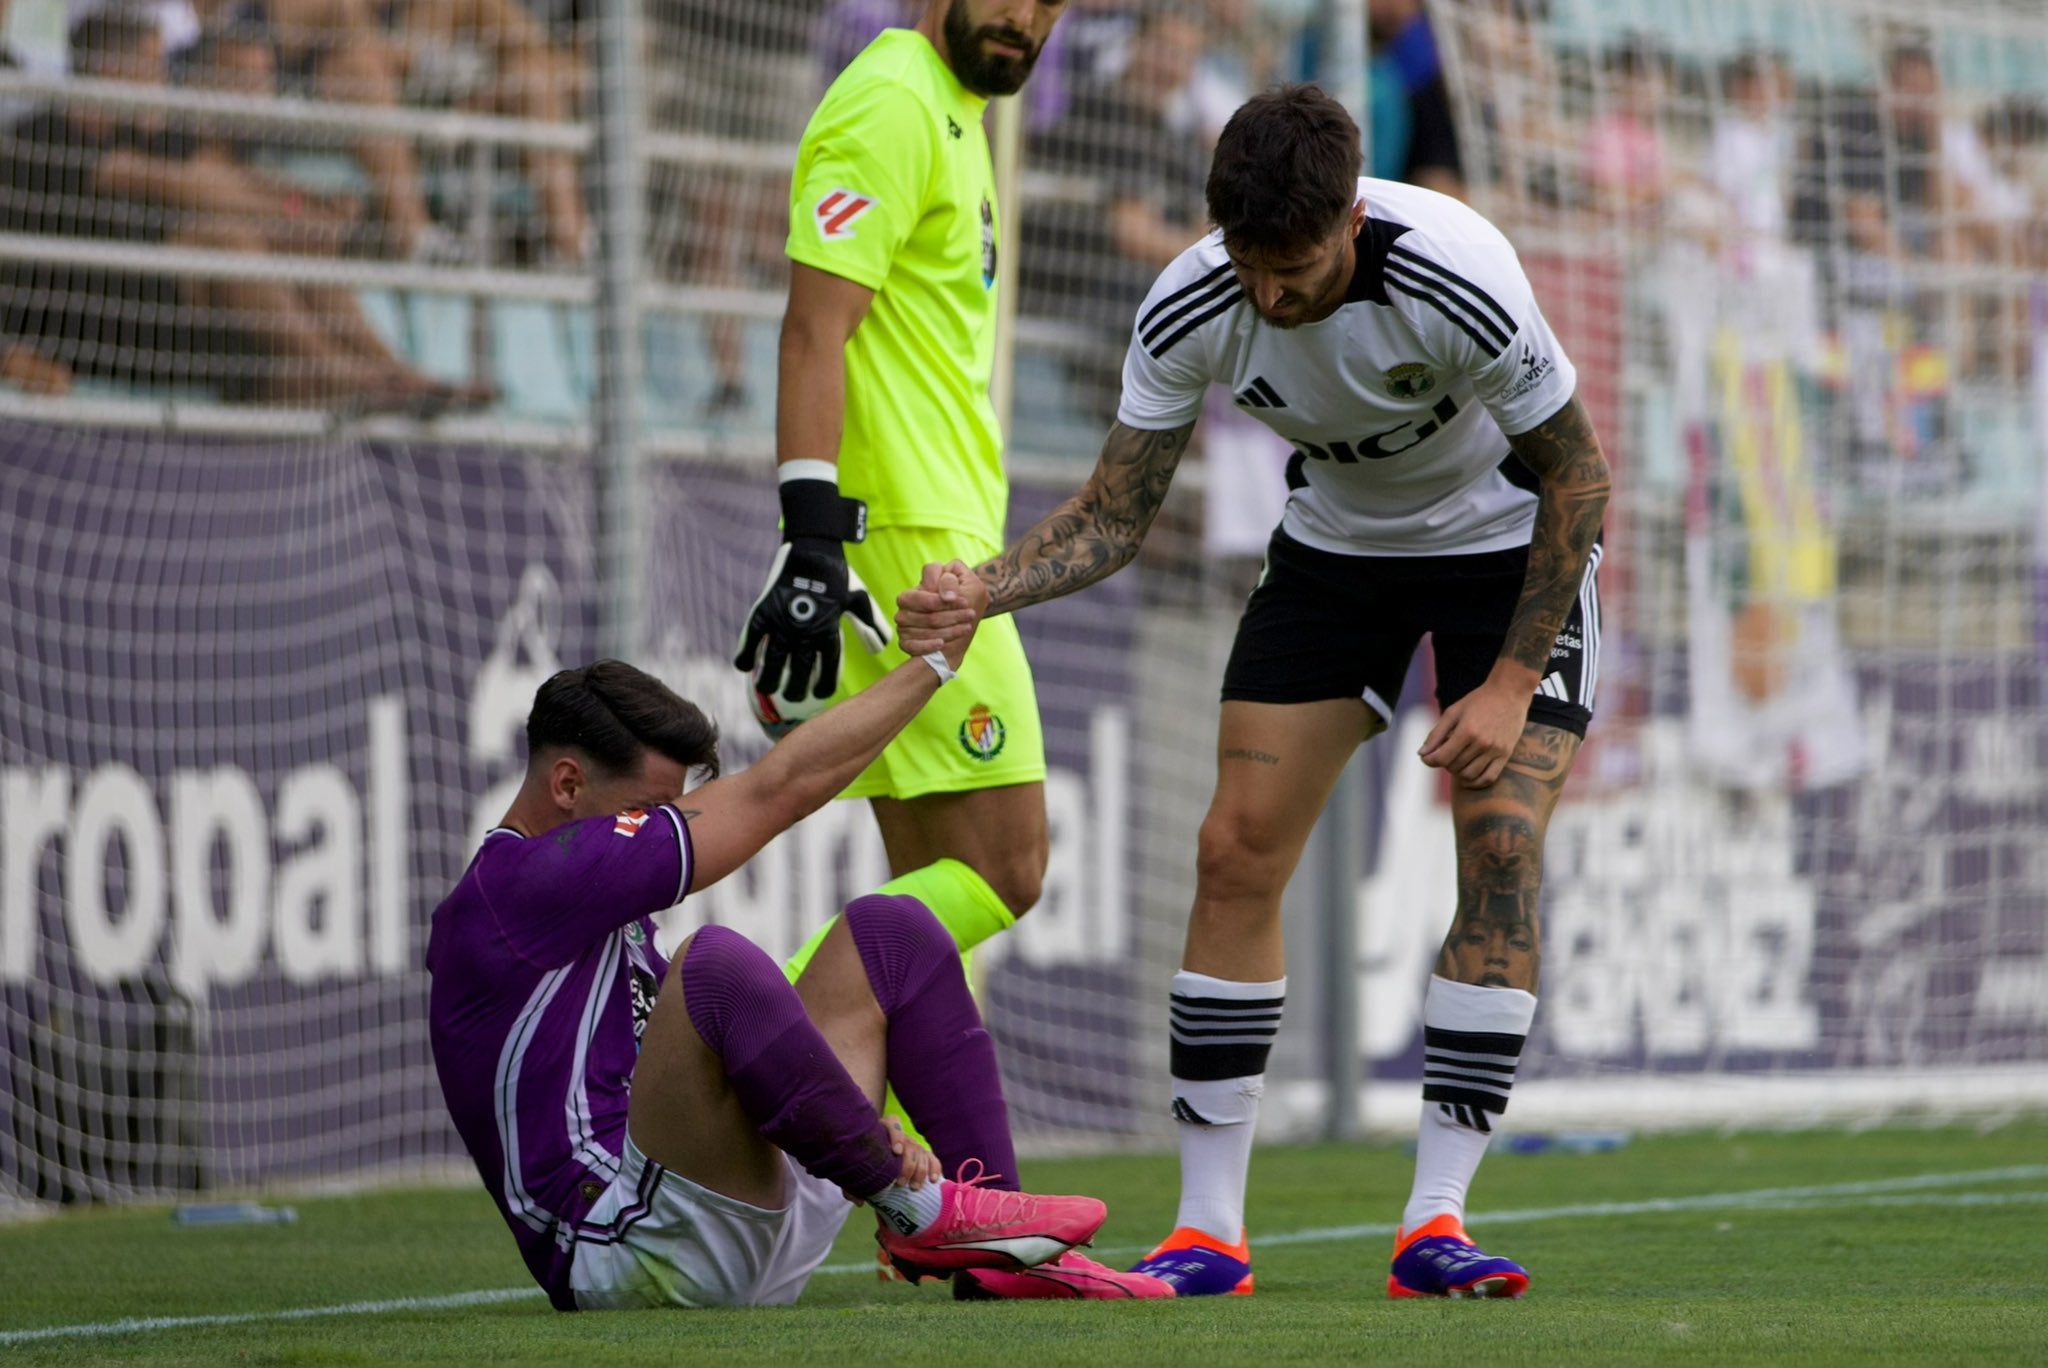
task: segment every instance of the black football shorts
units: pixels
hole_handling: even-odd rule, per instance
[[[1431,636],[1439,705],[1448,706],[1483,683],[1494,665],[1523,588],[1527,547],[1467,555],[1396,557],[1338,554],[1310,548],[1276,530],[1269,545],[1264,571],[1244,610],[1224,677],[1222,698],[1265,703],[1303,703],[1343,697],[1360,698],[1389,724],[1415,648],[1424,634]],[[1579,593],[1551,651],[1549,668],[1532,701],[1529,718],[1583,736],[1592,715],[1599,660],[1599,604],[1595,577],[1602,553],[1596,544]]]

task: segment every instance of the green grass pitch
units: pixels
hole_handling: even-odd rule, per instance
[[[872,1274],[872,1224],[859,1212],[797,1309],[556,1315],[527,1286],[510,1239],[481,1190],[416,1190],[290,1200],[301,1217],[295,1226],[177,1229],[164,1207],[90,1210],[0,1228],[0,1368],[16,1363],[365,1364],[400,1363],[576,1364],[1084,1365],[1357,1362],[1484,1364],[2048,1364],[2048,1122],[1996,1126],[1641,1137],[1611,1154],[1495,1153],[1479,1178],[1469,1224],[1482,1244],[1526,1263],[1535,1282],[1519,1303],[1389,1302],[1383,1293],[1389,1230],[1406,1190],[1410,1163],[1398,1148],[1367,1145],[1260,1149],[1252,1173],[1256,1296],[1157,1304],[954,1304],[942,1288],[879,1283]],[[1026,1175],[1038,1190],[1095,1192],[1111,1203],[1096,1253],[1124,1263],[1169,1227],[1178,1184],[1172,1156],[1030,1161]],[[49,1327],[89,1327],[90,1333],[36,1336]],[[109,1333],[123,1319],[161,1322]]]

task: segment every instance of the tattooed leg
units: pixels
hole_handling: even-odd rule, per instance
[[[1540,961],[1540,894],[1543,838],[1580,742],[1575,735],[1545,724],[1529,723],[1501,779],[1488,789],[1453,788],[1453,811],[1458,857],[1458,905],[1435,969],[1438,976],[1462,983],[1536,991]]]
[[[1488,788],[1454,787],[1453,809],[1459,861],[1459,906],[1423,1002],[1425,1058],[1414,1180],[1401,1224],[1409,1237],[1452,1234],[1462,1229],[1466,1197],[1499,1117],[1511,1099],[1517,1065],[1534,1018],[1540,951],[1539,902],[1543,837],[1578,745],[1576,736],[1537,722],[1526,726],[1502,777]]]

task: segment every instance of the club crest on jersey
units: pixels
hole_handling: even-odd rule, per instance
[[[957,730],[959,743],[970,758],[986,762],[992,760],[1001,753],[1006,741],[1006,729],[1001,719],[985,705],[976,704]]]
[[[648,819],[648,814],[644,810],[634,809],[619,813],[615,818],[614,835],[630,838],[635,837]]]
[[[1389,393],[1396,398],[1418,398],[1432,391],[1436,384],[1436,379],[1428,367],[1420,363],[1403,363],[1384,372],[1384,383]]]
[[[814,206],[813,215],[821,237],[828,240],[848,239],[855,236],[853,225],[879,202],[874,199],[844,188],[831,190]]]

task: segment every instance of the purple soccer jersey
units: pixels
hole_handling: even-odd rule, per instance
[[[436,1067],[453,1121],[520,1246],[528,1267],[558,1309],[575,1309],[568,1276],[577,1240],[608,1237],[581,1224],[592,1205],[617,1175],[639,1042],[667,966],[655,947],[651,914],[679,902],[689,886],[692,858],[687,826],[678,810],[665,806],[569,823],[530,839],[503,827],[490,833],[460,881],[434,914],[426,962],[431,975],[430,1036]]]

